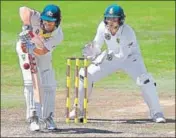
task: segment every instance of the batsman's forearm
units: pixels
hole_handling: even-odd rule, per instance
[[[39,48],[41,49],[37,48],[34,48],[33,50],[35,54],[39,55],[43,55],[49,52],[49,50],[44,47],[45,48]]]
[[[20,7],[19,11],[20,17],[23,23],[23,25],[29,25],[32,23],[30,21],[32,13],[32,10],[26,7]]]

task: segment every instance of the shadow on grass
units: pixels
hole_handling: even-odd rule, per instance
[[[87,120],[90,120],[91,123],[108,122],[111,123],[120,123],[135,124],[140,124],[151,123],[155,123],[150,119],[97,119],[96,119],[91,118]],[[172,119],[166,118],[166,124],[169,123],[175,123],[176,121],[175,119]]]
[[[93,133],[98,134],[120,134],[124,132],[112,131],[104,129],[90,128],[86,128],[78,127],[76,128],[64,128],[51,131],[47,130],[43,130],[39,132],[44,133],[48,133],[65,134],[87,134],[85,133],[89,134]],[[108,123],[112,124],[116,123],[117,124],[153,124],[154,122],[150,119],[98,119],[90,118],[89,117],[87,125],[88,124],[102,124],[102,127],[104,123]],[[166,119],[167,122],[164,124],[175,123],[175,119],[168,119],[170,118]],[[159,123],[162,124],[164,123]]]
[[[66,128],[64,129],[59,129],[51,131],[45,130],[47,131],[40,131],[43,133],[51,133],[66,134],[84,134],[89,133],[90,134],[91,133],[104,134],[102,133],[107,134],[120,134],[123,132],[118,132],[106,130],[91,128]]]

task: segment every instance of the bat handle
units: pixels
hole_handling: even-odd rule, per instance
[[[32,31],[29,31],[29,35],[31,36],[32,39],[34,36],[34,35]]]

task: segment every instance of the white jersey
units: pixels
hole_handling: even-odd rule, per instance
[[[60,26],[51,33],[47,34],[43,34],[43,29],[42,31],[41,26],[40,21],[41,23],[40,17],[40,13],[38,11],[34,11],[32,15],[31,16],[31,24],[33,28],[33,31],[34,35],[38,35],[38,36],[42,35],[42,37],[40,37],[44,45],[44,47],[45,47],[50,51],[44,55],[36,56],[37,62],[40,69],[43,70],[47,69],[52,67],[52,62],[51,64],[52,58],[52,52],[54,48],[56,48],[57,45],[60,44],[63,39],[63,35],[62,28]]]
[[[108,51],[110,51],[114,53],[116,57],[120,58],[121,59],[125,59],[129,56],[133,54],[140,54],[140,50],[138,46],[137,39],[136,41],[136,36],[132,28],[126,24],[124,24],[121,26],[120,27],[116,34],[113,37],[103,21],[99,24],[96,35],[94,39],[94,40],[99,48],[101,49],[101,48],[104,43],[105,42],[107,46]]]

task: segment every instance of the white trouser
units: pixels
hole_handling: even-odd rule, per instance
[[[88,98],[89,98],[92,91],[92,84],[109,75],[115,72],[120,69],[121,70],[125,71],[140,87],[142,91],[142,95],[150,110],[151,116],[157,112],[161,112],[159,101],[156,90],[156,85],[155,87],[153,79],[151,76],[147,71],[143,61],[141,55],[134,55],[129,58],[122,61],[113,56],[113,59],[111,61],[105,60],[101,64],[97,66],[93,64],[89,65],[88,70]],[[79,105],[81,112],[83,109],[84,89],[83,82],[84,70],[85,69],[81,68],[79,73],[80,77],[79,86]]]
[[[42,101],[42,118],[45,119],[51,115],[54,116],[55,99],[56,91],[56,84],[55,75],[53,70],[43,70],[45,71],[41,72],[42,80],[43,96]]]
[[[24,93],[26,101],[26,118],[28,121],[33,114],[33,111],[36,111],[38,117],[45,119],[46,118],[52,113],[53,116],[54,114],[54,107],[55,99],[56,85],[56,81],[54,76],[54,72],[52,68],[50,67],[47,68],[49,69],[44,69],[39,66],[38,69],[39,74],[41,82],[41,86],[39,87],[42,87],[41,98],[42,98],[41,101],[43,102],[39,103],[35,102],[33,95],[33,90],[32,79],[30,69],[27,70],[23,68],[24,63],[29,63],[28,54],[23,52],[21,49],[21,44],[22,43],[18,42],[16,48],[17,53],[19,58],[19,62],[22,73],[24,84]]]

